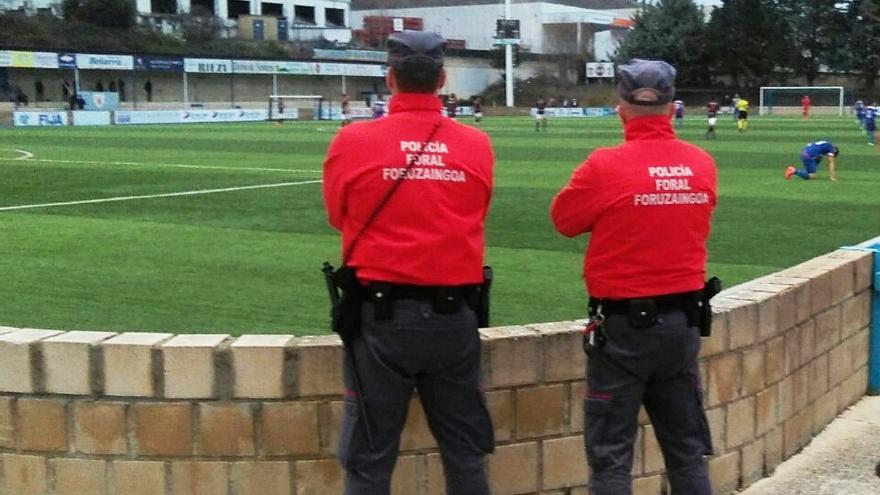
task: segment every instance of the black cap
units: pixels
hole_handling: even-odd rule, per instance
[[[408,62],[415,62],[428,63],[438,68],[443,66],[444,61],[446,40],[437,33],[406,30],[393,33],[387,38],[388,56],[388,64],[396,69],[400,69]]]
[[[664,61],[655,60],[633,59],[625,64],[618,67],[618,74],[619,82],[617,88],[620,97],[627,102],[637,105],[661,105],[671,102],[675,93],[675,83],[676,69]]]

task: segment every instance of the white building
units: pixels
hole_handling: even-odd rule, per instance
[[[597,60],[608,59],[615,49],[618,36],[614,35],[615,31],[623,32],[630,26],[638,4],[632,0],[512,0],[512,18],[520,21],[521,46],[532,53],[547,54],[569,53],[576,54],[594,53]],[[363,26],[365,17],[374,16],[422,18],[425,30],[438,32],[448,39],[464,40],[466,49],[489,50],[493,48],[496,20],[504,17],[504,2],[500,0],[353,0],[351,16],[352,28],[357,29]]]

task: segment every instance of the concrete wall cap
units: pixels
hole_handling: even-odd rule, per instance
[[[61,331],[37,329],[31,329],[21,329],[0,335],[0,341],[18,344],[30,343],[45,339],[62,333]]]
[[[525,325],[527,329],[533,330],[541,334],[556,334],[565,333],[578,332],[583,331],[584,323],[580,321],[572,321],[551,322]]]
[[[115,332],[78,331],[69,331],[59,335],[51,337],[44,341],[48,343],[63,343],[86,344],[90,344],[97,343],[117,335]]]
[[[236,339],[231,345],[232,348],[253,347],[285,347],[289,345],[293,342],[295,337],[292,335],[257,335],[252,334],[248,335],[244,335]]]
[[[480,329],[480,334],[489,339],[504,339],[508,338],[513,339],[533,337],[538,337],[541,335],[536,331],[523,326],[507,326],[505,327],[497,327]]]
[[[184,334],[182,335],[178,335],[162,344],[162,348],[175,347],[215,347],[219,345],[231,336],[224,334]]]
[[[142,346],[152,346],[173,338],[175,334],[167,333],[151,333],[127,332],[116,336],[103,342],[102,345],[119,345]]]
[[[296,347],[313,347],[336,346],[342,345],[342,342],[338,335],[334,334],[328,335],[307,336],[296,338],[294,341]]]

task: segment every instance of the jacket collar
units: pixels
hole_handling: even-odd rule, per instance
[[[401,112],[414,111],[426,111],[439,113],[441,110],[441,101],[435,94],[419,93],[397,93],[391,98],[389,110],[390,114]]]
[[[652,115],[633,118],[627,121],[624,128],[625,136],[625,141],[638,140],[674,139],[676,136],[671,124],[670,116],[666,115]]]

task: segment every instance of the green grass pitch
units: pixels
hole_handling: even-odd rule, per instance
[[[325,222],[319,183],[323,154],[337,127],[325,122],[298,122],[278,127],[266,124],[0,130],[0,325],[62,329],[232,333],[326,333],[328,302],[320,271],[321,261],[339,259],[339,237]],[[720,197],[710,240],[710,270],[730,286],[880,234],[880,152],[868,145],[852,119],[753,119],[748,133],[738,134],[730,117],[720,119],[717,140],[704,141],[705,118],[688,118],[680,135],[712,152],[719,165]],[[492,136],[497,157],[496,186],[487,232],[487,261],[496,268],[492,324],[500,325],[582,318],[586,302],[580,272],[586,238],[568,239],[556,234],[548,216],[549,202],[590,150],[622,140],[617,119],[551,120],[548,133],[536,133],[528,118],[489,118],[479,125]],[[828,137],[841,147],[837,183],[829,182],[824,161],[817,181],[783,180],[784,165],[795,162],[806,141]],[[50,203],[75,203],[46,207],[15,209],[9,207]],[[119,201],[85,203],[110,197]]]

